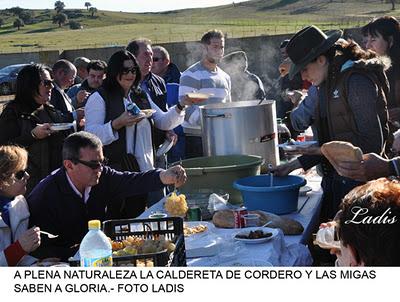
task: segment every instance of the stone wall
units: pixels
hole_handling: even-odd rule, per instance
[[[285,35],[265,36],[226,39],[226,54],[236,50],[244,50],[247,54],[249,62],[249,71],[259,75],[267,89],[275,84],[276,79],[279,77],[277,68],[280,62],[279,45],[281,41],[292,36],[290,33]],[[27,53],[0,54],[0,67],[12,64],[35,62],[41,62],[51,65],[60,58],[66,59],[72,61],[79,56],[84,56],[93,59],[101,59],[107,61],[114,52],[123,47],[108,47],[106,48],[101,48],[66,50],[60,53],[57,51],[47,51]],[[182,71],[192,64],[199,60],[201,56],[201,49],[197,42],[176,42],[174,43],[166,43],[162,44],[169,52],[173,61]],[[345,35],[353,38],[360,43],[361,39],[360,29],[349,29],[345,30]]]

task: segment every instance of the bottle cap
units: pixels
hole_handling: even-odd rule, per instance
[[[100,220],[92,220],[88,221],[88,228],[91,229],[100,229],[100,224],[101,226]]]

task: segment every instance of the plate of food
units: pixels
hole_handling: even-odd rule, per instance
[[[191,92],[193,93],[188,93],[185,95],[192,99],[196,99],[205,100],[211,97],[212,96],[214,95],[212,94],[207,93],[203,93]]]
[[[279,144],[278,147],[280,147],[285,151],[293,151],[307,148],[311,146],[317,146],[319,142],[315,141],[303,141],[305,142],[297,141],[291,141],[283,144]]]
[[[196,235],[204,235],[211,232],[215,229],[215,227],[212,223],[204,221],[194,221],[190,222],[185,222],[183,227],[185,239],[187,237],[199,237]]]
[[[152,116],[156,111],[155,109],[143,109],[143,111],[142,109],[138,115],[140,117],[148,118]]]
[[[251,227],[253,228],[248,228],[234,235],[234,239],[241,242],[249,244],[257,244],[266,242],[270,240],[278,235],[278,231],[279,230],[266,227]]]
[[[72,123],[54,123],[50,124],[50,130],[54,131],[58,131],[67,130],[72,129],[70,128],[74,126],[74,124]]]

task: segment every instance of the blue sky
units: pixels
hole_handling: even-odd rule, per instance
[[[229,4],[233,2],[242,2],[246,0],[91,0],[61,0],[66,6],[66,8],[85,8],[83,3],[88,2],[98,9],[102,10],[106,10],[130,12],[151,12],[171,10],[187,8],[213,6]],[[3,9],[18,6],[22,8],[37,9],[43,9],[48,8],[53,9],[54,7],[55,0],[41,0],[37,1],[27,0],[0,0],[0,9]]]

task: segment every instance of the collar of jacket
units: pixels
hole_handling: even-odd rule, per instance
[[[65,168],[63,167],[59,168],[61,169],[56,170],[54,175],[55,181],[59,187],[60,193],[65,194],[72,195],[77,197],[80,198],[75,192],[69,183],[66,174],[67,172]]]

